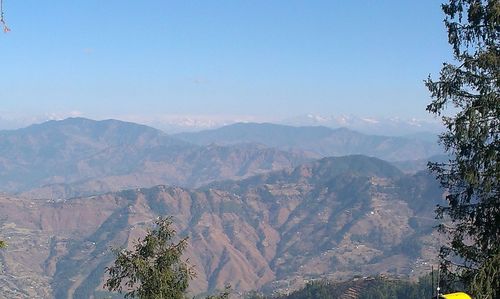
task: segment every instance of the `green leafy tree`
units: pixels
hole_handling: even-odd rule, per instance
[[[500,104],[499,96],[500,68],[499,32],[500,28],[500,0],[451,0],[442,5],[449,42],[452,47],[456,64],[444,63],[438,80],[429,78],[425,81],[433,99],[427,108],[429,112],[441,116],[447,130],[440,137],[440,142],[451,155],[449,163],[430,163],[429,167],[436,174],[442,185],[447,191],[447,205],[438,207],[437,213],[439,217],[451,220],[451,227],[442,225],[441,230],[449,234],[451,241],[449,246],[444,246],[441,250],[444,269],[457,275],[469,286],[480,268],[494,257],[500,247]],[[444,112],[449,104],[454,107],[447,116]]]
[[[172,217],[160,218],[155,222],[155,227],[148,231],[147,235],[136,243],[133,250],[114,250],[116,258],[113,266],[106,269],[109,276],[104,286],[110,291],[117,291],[121,293],[125,293],[125,298],[154,299],[177,299],[186,298],[186,291],[189,285],[189,281],[194,275],[192,268],[187,262],[180,258],[187,245],[187,238],[182,239],[177,243],[172,241],[176,234],[175,230],[171,228],[172,224]]]
[[[193,267],[188,264],[187,260],[182,260],[182,255],[187,245],[187,237],[177,242],[173,241],[177,233],[172,227],[172,217],[159,218],[155,222],[154,228],[149,230],[145,237],[134,245],[134,250],[118,249],[113,249],[116,258],[113,266],[105,269],[109,276],[103,287],[112,292],[125,293],[125,298],[153,299],[179,299],[188,298],[186,294],[189,282],[195,275]],[[231,288],[228,284],[223,291],[218,294],[206,297],[206,299],[229,299]]]
[[[5,248],[6,247],[6,243],[2,240],[0,240],[0,249]]]

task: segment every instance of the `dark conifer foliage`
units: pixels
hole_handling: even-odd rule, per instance
[[[420,278],[418,282],[413,282],[402,280],[393,280],[380,277],[374,278],[360,278],[344,282],[333,282],[326,280],[317,281],[309,283],[303,288],[286,295],[268,296],[260,295],[257,293],[252,293],[248,294],[247,299],[321,299],[344,298],[373,299],[390,299],[397,298],[414,299],[431,298],[433,294],[432,287],[431,274]]]
[[[173,217],[159,217],[155,222],[154,228],[150,229],[144,238],[137,241],[133,250],[121,249],[114,249],[116,259],[113,266],[105,269],[109,276],[103,287],[111,292],[116,291],[125,294],[125,298],[151,299],[179,299],[190,298],[187,293],[190,279],[195,278],[194,266],[189,265],[188,261],[181,259],[187,245],[187,237],[183,238],[176,242],[176,232],[173,228]],[[228,299],[232,288],[228,284],[225,289],[218,294],[209,296],[204,299]]]
[[[189,284],[189,280],[194,274],[191,267],[187,263],[180,258],[187,245],[187,237],[176,243],[172,241],[177,233],[172,227],[172,219],[170,218],[159,218],[155,223],[155,228],[149,231],[145,238],[138,241],[133,250],[115,250],[116,260],[112,267],[107,268],[109,277],[104,286],[110,291],[116,291],[125,293],[125,298],[138,298],[142,299],[165,298],[180,299],[185,298],[185,294]]]
[[[440,136],[440,141],[453,158],[447,163],[430,163],[430,169],[436,174],[442,185],[449,192],[446,197],[448,205],[438,207],[438,216],[452,221],[452,227],[442,225],[441,229],[451,237],[450,246],[444,246],[440,252],[444,260],[443,268],[456,274],[467,284],[471,281],[479,269],[499,252],[500,244],[500,56],[500,0],[450,0],[441,7],[444,13],[449,42],[452,47],[455,60],[455,64],[445,62],[437,80],[430,78],[425,82],[434,100],[427,106],[427,111],[441,116],[447,128],[446,132]],[[444,110],[448,105],[453,106],[452,115],[445,114]]]

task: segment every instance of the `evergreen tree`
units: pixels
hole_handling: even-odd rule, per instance
[[[486,261],[481,267],[478,272],[474,277],[472,282],[471,289],[472,294],[476,295],[476,298],[500,298],[500,273],[499,275],[500,267],[500,251],[498,251],[496,255]]]
[[[499,46],[500,16],[500,0],[450,0],[441,7],[445,15],[445,23],[456,63],[444,63],[438,80],[427,78],[426,83],[433,99],[426,109],[430,112],[441,116],[447,129],[440,137],[440,142],[450,154],[450,163],[430,163],[429,167],[436,174],[442,185],[447,191],[447,205],[438,207],[438,216],[452,222],[451,227],[442,225],[441,230],[449,234],[451,241],[449,245],[442,248],[443,268],[458,275],[468,286],[484,264],[489,262],[497,253],[500,246],[500,105],[499,95],[500,75],[500,50]],[[445,116],[444,111],[448,104],[453,106],[452,115]],[[498,279],[498,268],[495,273]]]
[[[138,241],[133,250],[114,250],[116,258],[113,266],[106,269],[110,277],[107,280],[104,287],[111,291],[125,292],[125,298],[154,299],[179,299],[186,298],[186,291],[188,287],[189,280],[194,274],[187,262],[182,260],[181,256],[187,245],[187,238],[182,239],[176,243],[172,241],[176,233],[171,227],[172,223],[172,217],[160,218],[155,222],[155,227],[148,232],[144,239]]]
[[[125,293],[125,298],[151,299],[181,299],[188,298],[187,291],[189,280],[195,276],[193,268],[185,261],[181,257],[187,245],[187,236],[176,243],[173,241],[177,233],[172,227],[172,217],[160,218],[155,221],[155,227],[149,230],[145,237],[136,243],[133,250],[120,249],[113,249],[116,259],[113,266],[105,269],[109,276],[103,287],[112,292]],[[216,295],[209,296],[204,299],[229,299],[231,288],[228,284],[223,291]]]

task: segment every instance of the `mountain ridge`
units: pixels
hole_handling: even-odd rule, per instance
[[[299,128],[270,124],[239,124],[212,131],[218,135],[235,141],[219,144],[212,142],[200,146],[177,138],[181,135],[168,135],[156,129],[143,125],[115,120],[96,121],[83,118],[70,118],[62,121],[51,121],[16,130],[0,131],[0,191],[16,193],[35,198],[64,198],[88,195],[137,187],[149,187],[160,184],[178,185],[191,188],[226,179],[240,179],[264,172],[292,168],[301,163],[326,156],[340,156],[352,154],[362,154],[381,158],[388,157],[409,159],[433,153],[423,141],[410,141],[400,138],[364,135],[347,129],[331,129],[324,127],[307,127]],[[405,168],[412,170],[422,168],[423,162],[415,163],[410,162],[398,165],[411,165]],[[234,133],[226,134],[227,129]]]
[[[72,184],[83,184],[86,191],[109,191],[138,186],[151,186],[161,184],[171,184],[191,187],[204,184],[210,181],[231,178],[241,178],[266,171],[292,167],[309,159],[305,154],[297,152],[292,153],[260,146],[211,146],[198,146],[172,137],[158,130],[142,125],[114,120],[97,121],[81,118],[71,118],[61,121],[51,121],[17,130],[0,131],[0,190],[12,193],[22,192],[26,194],[43,193],[49,198],[75,196],[79,193],[65,195],[65,189],[71,189]],[[52,197],[50,186],[56,186]]]
[[[433,211],[442,194],[433,178],[423,173],[416,177],[403,174],[388,163],[375,158],[360,156],[351,156],[307,163],[290,170],[258,175],[243,182],[221,183],[193,190],[171,186],[158,186],[150,188],[140,188],[69,200],[41,200],[0,198],[0,231],[13,249],[2,253],[8,276],[0,275],[0,279],[15,289],[38,290],[25,296],[35,298],[34,294],[43,294],[57,298],[88,298],[100,290],[104,275],[104,268],[113,258],[105,248],[109,246],[131,246],[158,215],[174,215],[175,228],[181,236],[189,236],[190,240],[186,255],[197,267],[198,277],[192,283],[191,293],[212,291],[228,282],[241,294],[248,290],[273,286],[276,281],[302,282],[309,279],[322,277],[344,279],[357,274],[386,272],[406,277],[426,272],[422,262],[434,262],[436,238],[433,234]],[[355,172],[341,164],[353,164]]]
[[[204,145],[213,143],[223,145],[247,142],[254,142],[285,150],[299,150],[314,154],[318,157],[339,156],[354,154],[373,156],[390,161],[423,159],[442,152],[435,142],[412,138],[375,135],[368,135],[345,128],[332,129],[322,126],[298,127],[266,123],[238,123],[216,129],[197,132],[174,134],[174,137],[200,145]]]

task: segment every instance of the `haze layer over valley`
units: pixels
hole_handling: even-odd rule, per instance
[[[0,278],[4,287],[0,292],[4,297],[37,298],[89,298],[103,295],[104,268],[114,259],[109,247],[131,246],[158,216],[173,215],[179,235],[190,237],[186,255],[196,267],[197,277],[191,283],[190,293],[212,292],[230,283],[239,295],[252,290],[279,290],[286,286],[299,287],[310,279],[327,278],[338,280],[383,273],[398,277],[416,277],[425,274],[436,255],[437,237],[433,231],[434,205],[441,200],[442,192],[435,181],[426,171],[406,173],[396,167],[397,163],[417,162],[441,152],[434,143],[416,138],[365,135],[351,130],[250,123],[232,125],[215,130],[169,135],[147,126],[114,120],[98,121],[81,118],[73,118],[60,121],[51,121],[21,129],[0,132],[0,190],[5,193],[0,198],[1,237],[10,245],[2,254],[3,271]]]

